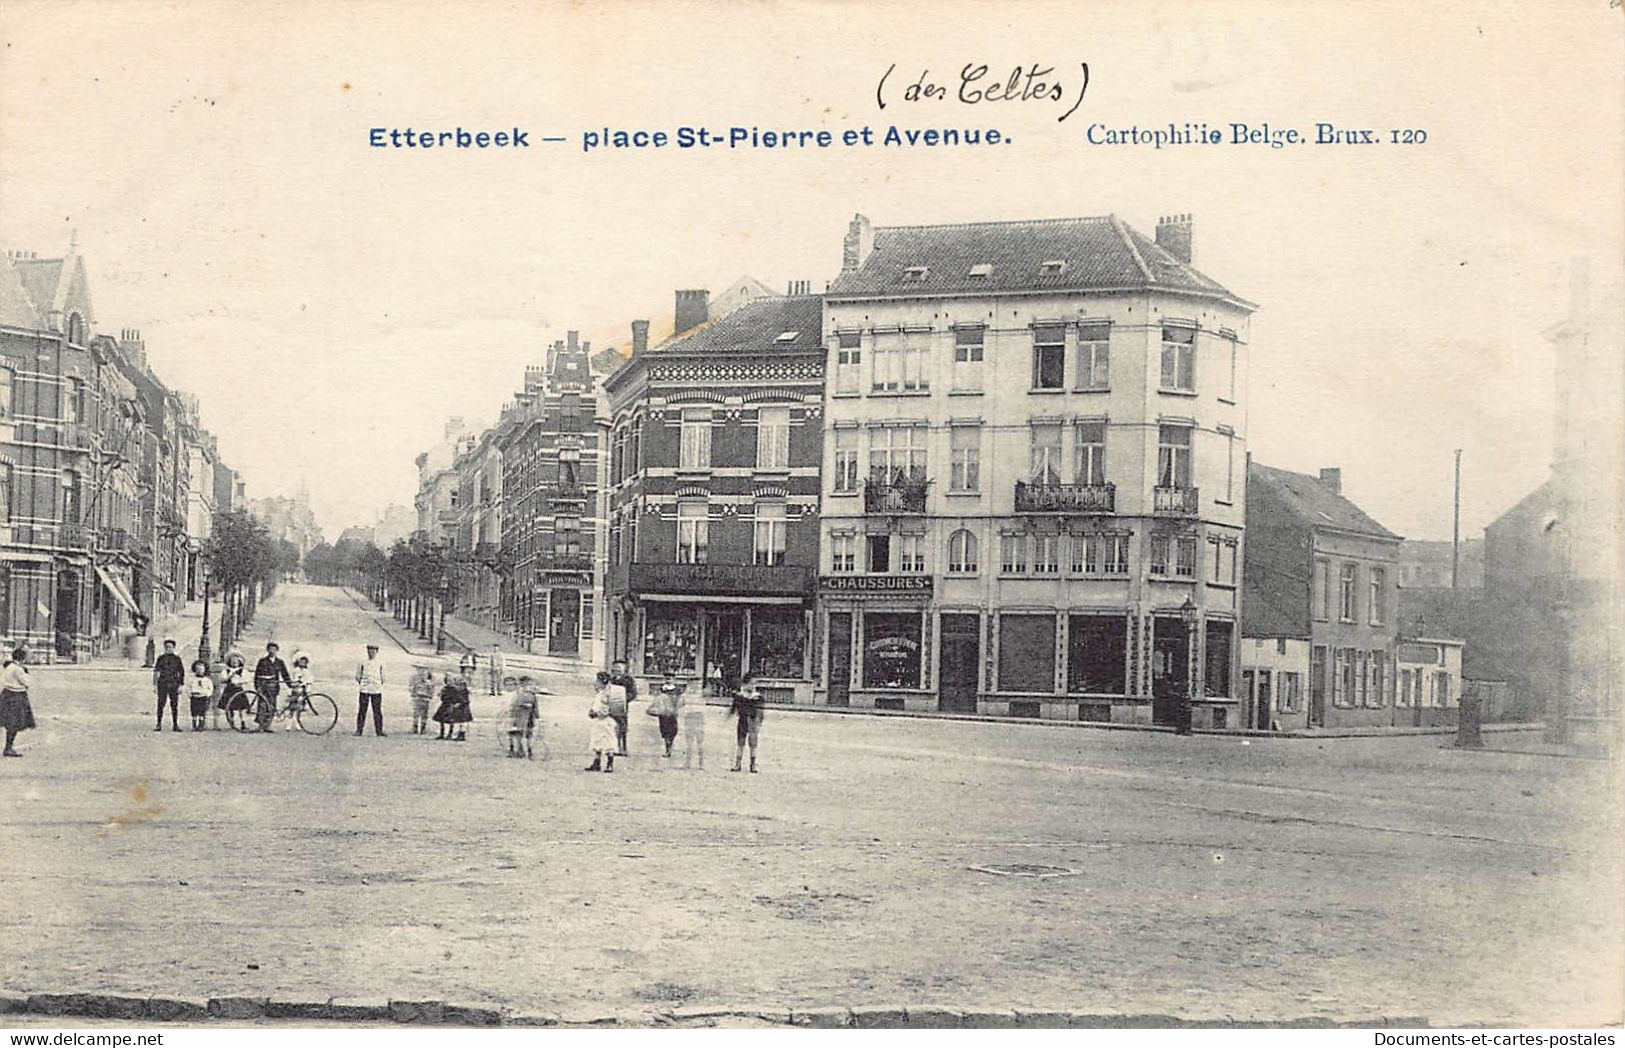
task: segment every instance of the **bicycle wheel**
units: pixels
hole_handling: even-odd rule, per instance
[[[318,693],[308,693],[303,699],[296,713],[298,724],[303,732],[313,735],[324,735],[330,732],[336,724],[339,712],[335,700],[326,694]]]
[[[243,691],[233,696],[226,708],[227,723],[237,731],[247,733],[258,729],[258,713],[262,703],[268,702],[253,691]]]

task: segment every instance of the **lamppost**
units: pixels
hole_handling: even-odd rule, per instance
[[[436,654],[444,654],[446,649],[445,621],[447,596],[450,589],[450,582],[448,576],[442,575],[439,581],[439,622],[436,634]]]
[[[201,556],[198,560],[198,570],[203,582],[203,612],[201,632],[198,650],[198,658],[208,664],[212,662],[210,651],[210,609],[211,581],[207,559]]]
[[[1193,715],[1195,680],[1196,646],[1196,634],[1200,616],[1199,610],[1188,594],[1179,610],[1180,616],[1186,627],[1187,637],[1187,660],[1176,732],[1182,735],[1193,735]]]

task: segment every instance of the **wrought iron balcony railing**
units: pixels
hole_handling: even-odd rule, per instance
[[[1054,484],[1017,481],[1015,485],[1015,509],[1017,513],[1110,514],[1115,512],[1115,485],[1111,483],[1091,484]]]
[[[1157,514],[1176,516],[1195,516],[1199,509],[1199,489],[1195,487],[1158,486],[1154,488],[1153,512]]]
[[[897,514],[922,514],[926,512],[927,493],[930,481],[921,477],[889,481],[867,480],[864,485],[864,505],[866,513]]]

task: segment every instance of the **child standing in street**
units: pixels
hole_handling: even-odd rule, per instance
[[[188,688],[192,731],[203,731],[209,707],[214,691],[214,683],[209,673],[208,664],[202,659],[196,659],[191,666]]]
[[[671,758],[674,741],[678,735],[679,716],[684,700],[685,685],[677,680],[673,671],[668,668],[655,699],[651,704],[650,712],[658,718],[659,730],[663,745],[663,758]]]
[[[749,772],[757,773],[757,752],[760,726],[763,715],[763,698],[752,677],[746,676],[733,695],[729,714],[738,717],[736,759],[730,771],[737,772],[742,770],[741,766],[747,742],[750,752]]]
[[[425,734],[429,717],[429,708],[434,692],[434,684],[432,671],[428,665],[416,664],[414,668],[414,676],[409,687],[409,691],[413,708],[412,734]]]
[[[310,687],[315,683],[308,655],[301,652],[295,654],[290,674],[289,693],[285,709],[288,714],[284,730],[289,731],[299,730],[297,714],[302,708]]]
[[[600,671],[596,677],[594,699],[588,713],[591,723],[590,744],[595,754],[592,763],[583,770],[611,772],[618,745],[616,723],[612,715],[612,690],[620,689],[620,705],[625,706],[625,691],[621,685],[612,683],[608,673]]]
[[[509,757],[533,759],[533,737],[539,714],[539,693],[534,679],[524,674],[518,681],[518,691],[509,709]],[[544,760],[546,756],[546,746],[544,737]]]
[[[441,732],[438,738],[456,741],[466,741],[466,724],[472,720],[468,683],[459,675],[449,674],[440,694],[440,705],[433,717],[441,726]]]

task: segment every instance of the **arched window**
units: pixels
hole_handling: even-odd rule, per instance
[[[0,461],[0,524],[9,524],[11,517],[11,465]]]
[[[978,545],[975,535],[968,530],[960,529],[951,534],[948,546],[948,569],[951,574],[975,574],[979,571],[978,554]]]
[[[0,368],[0,418],[10,417],[12,410],[13,375],[10,369]]]
[[[80,313],[74,312],[69,315],[67,323],[67,337],[69,342],[78,345],[83,345],[85,341],[86,329],[84,319]]]

